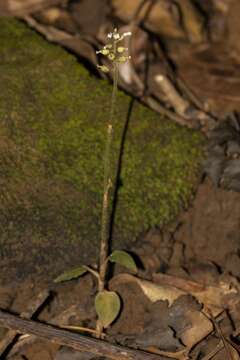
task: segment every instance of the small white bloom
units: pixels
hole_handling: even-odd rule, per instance
[[[127,32],[123,33],[124,38],[126,36],[131,36],[132,34],[132,32],[128,31],[130,32]]]
[[[113,34],[114,39],[116,40],[120,39],[120,35],[118,33],[114,33],[116,34]]]
[[[117,28],[114,28],[113,35],[114,40],[119,40],[120,38],[120,34],[118,32]]]
[[[123,63],[132,58],[130,57],[132,56],[120,56],[117,60],[118,62]]]
[[[107,38],[110,38],[111,39],[113,35],[113,33],[108,33]]]
[[[123,53],[123,52],[128,50],[128,48],[124,47],[118,47],[117,50],[119,53]]]
[[[133,33],[129,32],[125,32],[127,33],[123,33],[119,39],[119,41],[123,40],[126,36],[129,36]]]

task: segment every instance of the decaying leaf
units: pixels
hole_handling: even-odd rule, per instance
[[[213,331],[213,326],[211,322],[201,311],[197,311],[193,310],[190,309],[185,315],[186,316],[186,320],[192,325],[182,333],[181,340],[184,345],[189,349],[191,349],[194,345],[198,343],[209,334]]]
[[[146,296],[152,303],[156,303],[159,301],[168,301],[168,307],[171,313],[178,311],[177,312],[175,318],[181,315],[182,321],[182,325],[181,329],[175,329],[175,324],[171,324],[171,327],[174,328],[178,335],[178,337],[185,346],[189,350],[209,334],[213,331],[213,324],[204,312],[204,308],[209,306],[215,317],[222,312],[225,307],[230,306],[237,301],[238,292],[237,288],[230,283],[227,283],[221,280],[216,286],[204,286],[195,282],[163,274],[159,274],[158,285],[150,281],[140,279],[130,274],[121,274],[114,277],[110,282],[110,288],[116,290],[120,284],[121,285],[134,282],[138,285]],[[195,299],[196,304],[200,307],[188,306],[183,297],[187,299],[189,296]],[[182,305],[178,306],[178,310],[175,309],[178,302],[182,303]]]
[[[143,292],[146,296],[151,302],[155,302],[159,300],[167,300],[169,304],[169,306],[171,306],[175,300],[181,296],[186,294],[187,293],[183,291],[166,285],[162,286],[153,283],[153,282],[141,279],[129,274],[121,274],[116,276],[110,281],[111,286],[117,286],[118,284],[132,282],[136,283],[139,285]]]
[[[213,316],[216,316],[225,308],[239,300],[239,290],[238,286],[234,277],[228,275],[224,277],[219,278],[219,281],[212,285],[208,286],[204,286],[201,284],[194,281],[159,273],[160,274],[154,274],[154,282],[159,285],[164,286],[168,284],[193,296],[202,304],[209,309],[210,309]]]

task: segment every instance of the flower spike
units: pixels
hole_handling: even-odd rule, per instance
[[[127,53],[128,52],[128,48],[123,46],[117,46],[118,43],[128,36],[132,35],[131,31],[120,34],[116,28],[114,28],[113,32],[109,33],[107,36],[108,39],[110,39],[110,42],[105,45],[101,50],[96,51],[97,54],[100,54],[107,57],[111,62],[122,63],[126,62],[127,61],[131,58]],[[104,72],[107,72],[105,68],[106,67],[98,66],[98,68]]]

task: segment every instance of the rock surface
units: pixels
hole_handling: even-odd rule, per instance
[[[0,190],[1,258],[1,282],[40,275],[47,279],[51,279],[61,271],[80,264],[95,261],[98,254],[103,174],[103,157],[111,91],[111,86],[93,77],[69,54],[59,47],[48,43],[33,31],[20,22],[1,18],[0,23],[0,128],[1,138],[0,142],[1,186]],[[130,98],[119,91],[117,102],[116,123],[114,149],[118,148],[120,135],[125,129],[127,116],[129,117],[121,162],[120,184],[115,214],[114,243],[118,248],[129,247],[141,232],[155,225],[165,224],[173,219],[183,205],[186,206],[199,179],[199,166],[203,153],[203,140],[199,133],[179,127],[137,103],[134,104],[129,118]]]

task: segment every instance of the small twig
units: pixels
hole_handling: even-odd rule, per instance
[[[222,350],[224,346],[222,342],[223,341],[220,341],[215,348],[202,358],[202,360],[209,360],[213,358],[218,352]]]
[[[152,347],[150,347],[146,349],[156,354],[164,356],[171,359],[180,360],[189,360],[188,351],[188,349],[185,349],[174,352],[164,351],[157,349],[159,348]]]
[[[208,310],[208,313],[215,328],[218,334],[221,339],[227,355],[230,360],[234,360],[234,359],[231,353],[228,342],[227,341],[224,336],[220,327],[216,320],[214,318],[210,310]]]
[[[168,76],[172,82],[176,82],[176,84],[179,90],[183,93],[190,103],[200,111],[204,112],[202,113],[208,112],[208,109],[206,108],[206,104],[203,104],[203,103],[196,95],[193,90],[189,88],[189,87],[185,81],[179,74],[175,73],[171,65],[170,64],[168,59],[159,42],[155,41],[154,41],[153,45],[156,52],[156,53],[163,63],[166,70],[165,70]]]
[[[71,325],[62,325],[64,326],[59,326],[62,328],[68,330],[73,330],[81,332],[84,332],[96,335],[97,334],[97,330],[84,327]],[[106,336],[102,332],[101,337]]]
[[[49,296],[49,291],[45,290],[46,291],[41,292],[36,299],[28,305],[28,307],[26,311],[20,314],[20,317],[27,319],[30,319],[43,304],[47,299]],[[9,346],[15,341],[18,335],[17,331],[13,330],[9,330],[6,335],[0,343],[0,356],[4,353]]]
[[[72,305],[72,306],[68,308],[62,312],[58,314],[49,320],[48,322],[50,325],[62,327],[68,324],[69,323],[69,319],[78,311],[78,305]],[[25,334],[20,336],[17,343],[16,342],[10,350],[8,356],[9,358],[20,352],[24,347],[34,344],[34,343],[39,339],[34,335]]]
[[[53,326],[30,320],[23,319],[17,316],[0,310],[0,324],[3,326],[21,333],[26,333],[35,335],[41,338],[55,343],[73,348],[78,351],[91,353],[100,356],[105,356],[111,359],[118,360],[163,360],[163,357],[143,351],[131,349],[126,347],[111,344],[103,340],[86,337],[86,336],[74,333],[61,329],[53,327]]]
[[[186,111],[190,106],[190,104],[184,99],[183,99],[177,91],[172,82],[165,76],[161,74],[155,77],[155,80],[163,92],[166,96],[170,103],[178,114],[185,117],[186,113]]]

